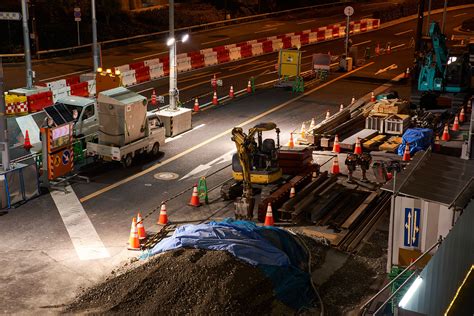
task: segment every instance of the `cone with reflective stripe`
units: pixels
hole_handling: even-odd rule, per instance
[[[374,92],[371,92],[370,102],[375,102],[376,100]]]
[[[465,114],[464,107],[462,107],[459,115],[459,122],[462,123],[465,121]]]
[[[23,146],[25,150],[29,151],[32,147],[30,140],[29,134],[28,130],[26,130],[25,135],[24,142]]]
[[[271,203],[268,203],[267,210],[265,218],[264,226],[274,226],[273,212],[272,210]]]
[[[293,137],[292,133],[290,133],[290,139],[288,145],[289,148],[294,148],[294,144]]]
[[[247,93],[251,93],[252,91],[251,82],[249,79],[247,87]]]
[[[295,196],[295,188],[292,186],[290,190],[290,194],[289,197],[292,198]]]
[[[193,188],[192,196],[189,203],[190,206],[198,207],[201,206],[201,205],[198,194],[197,185],[195,184]]]
[[[162,203],[160,211],[159,219],[157,224],[164,225],[166,225],[168,222],[168,218],[167,214],[166,207],[165,203]]]
[[[234,98],[234,90],[232,84],[230,87],[229,94],[229,98]]]
[[[146,238],[146,232],[144,227],[143,220],[140,213],[138,213],[137,216],[137,228],[139,240],[147,239]]]
[[[217,93],[218,92],[214,91],[212,102],[213,105],[218,105],[218,102]]]
[[[344,110],[344,106],[342,103],[340,106],[339,112],[340,110],[340,112]]]
[[[358,154],[358,155],[362,154],[362,149],[360,141],[360,139],[361,138],[357,137],[355,146],[354,150],[354,154]]]
[[[456,114],[454,121],[453,126],[452,124],[452,129],[450,130],[454,131],[458,131],[459,129],[459,122],[458,117]]]
[[[335,135],[335,137],[332,151],[336,153],[340,153],[340,146],[339,142],[338,135]]]
[[[195,100],[193,110],[194,112],[198,112],[200,109],[199,102],[198,98],[195,98]]]
[[[153,89],[151,98],[151,102],[153,106],[156,106],[157,101],[155,89]]]
[[[444,128],[443,133],[441,139],[444,141],[449,141],[450,139],[450,137],[448,125],[447,123]]]
[[[405,148],[402,160],[405,161],[410,161],[410,151],[409,144],[407,141]]]
[[[133,216],[132,222],[129,240],[129,245],[127,248],[127,249],[132,250],[140,250],[140,244],[138,235],[136,218],[134,217]]]
[[[326,120],[330,118],[330,112],[331,111],[327,110],[325,120],[326,118]]]
[[[337,154],[334,158],[333,163],[331,169],[331,173],[335,175],[339,174],[340,173],[340,169],[338,161],[338,157]]]

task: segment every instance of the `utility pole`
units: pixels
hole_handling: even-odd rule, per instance
[[[31,57],[31,53],[29,37],[28,18],[27,5],[26,0],[21,0],[22,14],[23,35],[24,45],[24,53],[26,72],[26,88],[31,89],[33,85],[32,70]]]
[[[170,60],[169,89],[169,107],[171,111],[177,111],[177,92],[178,94],[177,85],[177,71],[176,48],[176,38],[173,43],[170,47],[169,60]],[[174,25],[174,0],[169,0],[169,38],[175,38]]]
[[[449,1],[445,0],[444,1],[444,5],[442,21],[442,34],[445,34],[446,15],[447,13],[447,2]]]
[[[8,142],[7,124],[7,120],[5,114],[5,103],[3,83],[3,66],[1,56],[0,58],[0,146],[2,154],[2,159],[3,171],[6,171],[10,169],[10,162]]]
[[[97,28],[96,23],[97,25],[96,16],[96,11],[95,0],[91,0],[92,24],[92,42],[93,62],[93,69],[94,73],[99,67],[98,44],[97,46]]]
[[[36,9],[36,0],[31,0],[30,4],[31,16],[31,21],[32,31],[34,42],[35,52],[37,60],[38,58],[39,60],[40,56],[38,53],[39,49],[39,38],[37,28]]]

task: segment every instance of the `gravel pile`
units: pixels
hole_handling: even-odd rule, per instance
[[[286,308],[274,298],[271,282],[261,273],[259,269],[240,261],[226,252],[191,249],[179,249],[153,258],[148,262],[124,273],[114,277],[86,291],[67,307],[65,312],[69,313],[128,314],[137,313],[141,315],[153,315],[162,314],[181,315],[185,314],[198,315],[214,314],[229,315],[256,315],[269,314],[276,309]]]

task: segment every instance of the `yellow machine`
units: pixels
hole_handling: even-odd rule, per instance
[[[282,176],[282,169],[278,166],[279,130],[275,123],[261,123],[250,129],[248,134],[244,134],[242,127],[235,127],[232,131],[232,139],[235,143],[238,152],[233,156],[232,162],[233,176],[235,182],[227,186],[223,186],[221,193],[224,198],[231,199],[240,195],[235,203],[236,207],[236,218],[252,218],[254,203],[252,184],[261,184],[266,185],[278,181]],[[275,130],[277,135],[277,141],[269,138],[263,140],[262,132]],[[257,140],[254,139],[257,135]]]

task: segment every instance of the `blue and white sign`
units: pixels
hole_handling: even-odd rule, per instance
[[[66,165],[69,163],[71,156],[71,154],[69,150],[64,150],[62,157],[62,162],[65,166]]]
[[[409,247],[419,247],[420,229],[420,222],[421,210],[418,208],[405,208],[404,227],[404,246]]]

